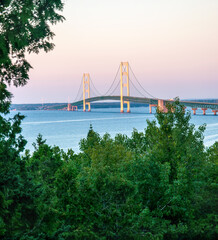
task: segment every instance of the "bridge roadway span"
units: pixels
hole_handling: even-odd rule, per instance
[[[198,108],[206,108],[214,110],[218,110],[218,104],[216,103],[197,102],[189,101],[180,101],[185,107]],[[158,99],[150,98],[133,97],[129,96],[123,96],[123,100],[126,101],[138,103],[153,104],[157,105],[158,103]],[[120,101],[120,96],[99,96],[97,97],[88,98],[87,97],[86,102],[92,102],[109,100],[113,100]],[[82,105],[84,100],[81,100],[73,103],[71,104],[74,106]],[[164,100],[164,103],[171,103],[174,101],[168,100]]]

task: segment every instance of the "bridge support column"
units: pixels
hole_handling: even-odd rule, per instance
[[[164,100],[160,99],[158,99],[158,106],[159,110],[165,113],[167,113],[168,110],[167,109],[164,103]]]
[[[215,116],[216,114],[218,111],[218,110],[213,110],[212,111],[214,114]]]
[[[129,63],[127,62],[121,62],[120,67],[120,112],[122,113],[124,112],[123,105],[125,102],[127,105],[127,113],[130,113],[130,103],[129,101],[125,101],[124,103],[123,98],[123,87],[126,87],[127,91],[127,96],[131,95],[130,94],[129,83]],[[126,76],[126,81],[127,82],[123,83],[124,81],[123,76]]]
[[[197,108],[192,108],[194,116],[195,114],[196,116],[196,112]]]
[[[123,102],[127,104],[127,113],[128,113],[132,112],[130,110],[130,102],[128,101]]]
[[[83,110],[85,113],[86,109],[86,105],[88,105],[88,110],[90,113],[91,109],[90,102],[86,103],[86,94],[86,92],[88,96],[87,97],[90,98],[90,75],[88,73],[84,73],[83,76]]]
[[[72,111],[77,111],[78,109],[78,107],[76,106],[72,106]]]
[[[152,114],[152,107],[157,107],[157,105],[155,104],[149,104],[149,113]]]
[[[91,107],[90,102],[85,104],[89,105],[88,106],[88,112],[92,111],[91,110]]]
[[[206,112],[207,108],[201,108],[203,111],[203,115],[206,115]]]
[[[68,103],[67,111],[71,111],[71,105],[72,104]]]

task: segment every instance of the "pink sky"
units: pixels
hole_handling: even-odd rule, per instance
[[[177,96],[181,98],[218,98],[218,0],[212,0],[104,0],[67,0],[63,14],[66,18],[65,22],[53,27],[56,36],[54,40],[56,47],[51,53],[27,56],[34,69],[30,71],[30,82],[24,87],[12,90],[14,96],[13,103],[40,103],[43,97],[44,102],[67,102],[69,96],[71,101],[75,98],[84,72],[89,72],[96,87],[102,92],[106,92],[114,78],[118,67],[121,61],[128,61],[144,88],[158,98],[173,98]]]

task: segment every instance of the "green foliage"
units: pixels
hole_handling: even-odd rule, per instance
[[[51,41],[55,34],[50,29],[49,24],[56,24],[56,23],[64,20],[63,16],[62,16],[56,12],[63,10],[63,4],[62,0],[43,1],[23,0],[2,0],[0,3],[0,72],[0,82],[12,83],[16,86],[21,86],[25,85],[28,79],[28,72],[31,67],[25,57],[25,53],[38,53],[42,49],[47,52],[53,49],[54,45]]]
[[[217,142],[207,150],[203,144],[203,133],[205,126],[195,129],[194,125],[189,123],[190,114],[183,111],[183,107],[176,101],[169,109],[168,113],[157,112],[157,122],[148,120],[148,125],[143,134],[134,129],[131,137],[119,134],[113,140],[108,133],[101,137],[91,126],[86,138],[81,140],[80,145],[81,152],[76,154],[70,149],[67,153],[57,147],[49,147],[40,134],[34,144],[35,150],[31,155],[27,150],[25,155],[21,158],[15,150],[16,160],[5,168],[9,161],[2,162],[1,168],[1,176],[8,176],[8,180],[1,185],[0,197],[1,203],[0,234],[3,239],[143,239],[216,239],[217,233],[217,172],[218,150]],[[13,143],[21,149],[24,145],[19,145],[17,139]],[[12,125],[17,128],[16,133],[21,130],[18,124]]]
[[[44,185],[45,193],[41,194],[39,200],[40,216],[44,216],[38,234],[43,232],[48,238],[63,239],[163,239],[216,239],[217,199],[217,142],[206,151],[203,144],[203,133],[205,125],[196,130],[194,126],[189,123],[190,113],[185,114],[178,101],[170,107],[167,114],[158,111],[157,116],[158,122],[148,122],[148,126],[143,134],[134,129],[131,137],[119,134],[113,140],[108,133],[102,137],[94,131],[91,125],[86,138],[81,140],[80,145],[81,153],[75,154],[71,151],[65,153],[56,148],[52,148],[45,144],[40,135],[37,140],[36,150],[30,158],[32,173],[35,177],[35,181]],[[49,201],[49,210],[45,208]]]
[[[45,239],[47,234],[37,232],[36,230],[42,221],[41,214],[42,209],[41,204],[46,209],[48,205],[39,203],[42,199],[40,194],[46,192],[44,189],[45,183],[42,187],[42,179],[35,181],[35,175],[41,175],[37,171],[33,173],[30,169],[31,163],[27,164],[31,155],[27,155],[22,158],[20,153],[24,151],[26,142],[21,135],[21,122],[24,117],[18,114],[11,118],[5,117],[9,112],[12,94],[7,89],[7,85],[24,86],[29,78],[28,73],[31,66],[27,61],[25,55],[27,53],[37,53],[42,49],[46,52],[53,49],[54,45],[51,41],[54,35],[50,28],[49,24],[54,24],[65,19],[56,12],[61,11],[64,3],[60,0],[45,0],[41,1],[25,0],[0,0],[0,239],[41,239]],[[52,164],[50,163],[44,174],[52,174],[55,170],[50,168]],[[53,150],[56,159],[58,150]],[[39,143],[44,144],[44,142]]]
[[[35,187],[31,181],[31,176],[27,170],[25,166],[25,161],[21,159],[20,154],[24,149],[26,142],[20,134],[21,130],[20,124],[23,118],[20,114],[16,114],[12,119],[6,119],[0,114],[0,237],[3,238],[3,235],[6,239],[19,238],[22,234],[24,230],[32,229],[37,215],[34,208],[35,191]]]

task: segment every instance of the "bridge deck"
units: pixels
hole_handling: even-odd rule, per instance
[[[197,102],[189,101],[180,101],[183,105],[187,107],[198,108],[206,108],[214,110],[218,110],[218,104],[216,103]],[[124,96],[123,99],[124,101],[128,101],[137,103],[154,104],[158,104],[158,99],[150,98],[133,97],[129,96]],[[94,97],[86,99],[86,102],[92,102],[110,100],[114,100],[118,101],[120,100],[120,96],[97,96],[99,97]],[[78,101],[71,104],[75,106],[76,106],[84,104],[82,99],[81,101]],[[164,102],[173,102],[173,100],[164,100]]]

